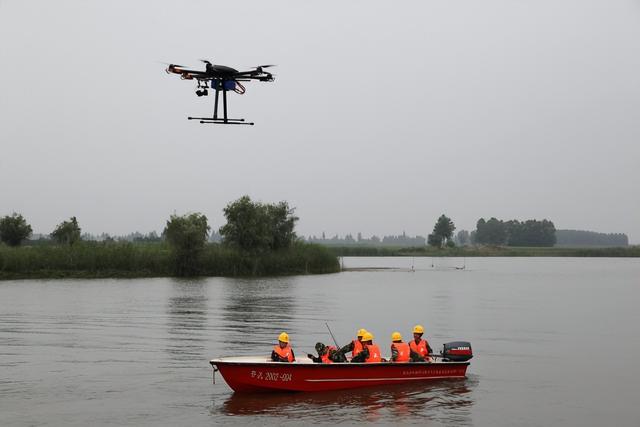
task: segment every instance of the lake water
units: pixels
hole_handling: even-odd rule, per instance
[[[391,270],[350,271],[331,275],[258,279],[207,278],[198,280],[154,279],[120,280],[56,280],[0,282],[0,425],[267,425],[334,424],[522,426],[640,426],[640,369],[634,360],[640,353],[640,259],[504,258],[433,259],[429,258],[344,258],[345,267],[396,267]],[[382,349],[388,349],[390,333],[398,329],[408,340],[413,324],[422,323],[432,347],[438,350],[445,341],[470,340],[475,354],[465,380],[438,381],[430,384],[351,390],[330,393],[253,396],[234,395],[218,374],[214,386],[209,358],[245,354],[268,354],[280,331],[288,331],[298,358],[311,351],[316,341],[331,342],[323,322],[328,321],[341,344],[349,341],[360,327],[372,331]]]

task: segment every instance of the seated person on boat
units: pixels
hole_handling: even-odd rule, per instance
[[[406,363],[410,361],[410,349],[409,344],[403,342],[401,334],[398,332],[394,332],[391,337],[392,341],[391,348],[391,361],[398,363]]]
[[[289,337],[286,332],[282,332],[278,338],[278,343],[273,349],[271,356],[271,360],[277,362],[284,362],[289,363],[295,361],[295,357],[292,349],[289,343]]]
[[[386,360],[382,359],[380,350],[378,345],[373,343],[374,338],[373,334],[369,332],[365,332],[362,339],[363,349],[360,353],[351,359],[351,363],[376,363],[381,362]]]
[[[431,360],[429,356],[433,351],[426,340],[422,339],[424,332],[424,327],[421,325],[415,325],[413,329],[413,333],[414,339],[409,343],[410,349],[410,357],[412,362],[430,362]]]
[[[351,342],[347,345],[341,348],[340,351],[343,355],[351,352],[353,357],[357,356],[363,349],[362,340],[363,335],[367,332],[365,329],[360,329],[357,331],[357,335],[356,339]]]
[[[335,363],[346,362],[346,358],[342,352],[333,346],[327,346],[324,344],[319,342],[315,344],[315,348],[319,356],[315,357],[311,354],[307,355],[309,359],[313,360],[314,363]]]

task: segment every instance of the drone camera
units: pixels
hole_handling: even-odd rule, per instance
[[[196,92],[195,92],[198,97],[205,96],[209,95],[208,94],[208,90],[206,89],[202,89],[204,90],[196,90]]]

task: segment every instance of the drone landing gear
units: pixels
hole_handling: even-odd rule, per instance
[[[232,119],[228,118],[227,111],[227,91],[223,86],[221,87],[216,83],[214,107],[214,112],[213,117],[188,117],[188,120],[199,120],[201,124],[224,124],[247,125],[254,125],[254,122],[245,122],[245,119]],[[223,97],[223,118],[218,118],[218,112],[219,92],[222,91]]]

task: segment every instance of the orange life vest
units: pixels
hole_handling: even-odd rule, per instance
[[[410,348],[409,344],[403,342],[395,343],[395,342],[391,344],[391,348],[395,348],[397,352],[397,358],[393,362],[404,363],[410,361]]]
[[[276,345],[273,350],[283,359],[285,359],[289,362],[293,362],[294,358],[290,345],[287,344],[284,348],[281,348],[280,345]]]
[[[417,345],[413,339],[410,343],[410,349],[421,356],[426,359],[428,359],[428,344],[426,340],[422,339],[420,339],[420,341]]]
[[[361,351],[362,353],[363,347],[362,342],[359,340],[357,339],[353,341],[353,345],[352,356],[354,357],[360,353]]]
[[[325,354],[321,356],[321,359],[322,363],[333,363],[333,361],[329,358],[330,354],[330,352],[336,349],[335,347],[331,346],[327,346],[327,350]]]
[[[381,353],[378,345],[374,344],[371,344],[366,346],[369,352],[369,356],[368,357],[365,361],[365,363],[374,363],[381,362]]]

